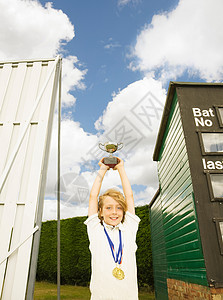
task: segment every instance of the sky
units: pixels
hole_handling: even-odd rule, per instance
[[[158,188],[157,165],[152,158],[167,92],[170,81],[203,82],[221,82],[223,78],[223,20],[222,16],[223,6],[222,0],[158,0],[154,1],[142,0],[57,0],[49,2],[42,0],[0,0],[0,15],[1,19],[0,36],[0,61],[42,58],[53,58],[60,54],[63,60],[62,73],[61,164],[61,218],[87,215],[88,198],[90,190],[97,173],[99,160],[108,154],[99,149],[98,144],[110,141],[125,144],[117,154],[125,161],[125,168],[133,189],[136,206],[148,204]],[[55,219],[57,214],[56,196],[57,146],[57,127],[56,120],[57,114],[55,110],[55,119],[53,129],[47,179],[43,220]],[[117,171],[109,170],[104,178],[101,193],[112,186],[121,190],[121,183]]]

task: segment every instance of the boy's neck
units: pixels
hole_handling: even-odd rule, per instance
[[[121,222],[116,225],[107,224],[104,220],[103,223],[107,226],[111,227],[113,230],[115,227],[119,227]]]

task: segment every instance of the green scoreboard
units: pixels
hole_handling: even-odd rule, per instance
[[[156,298],[161,300],[168,299],[168,278],[211,288],[223,288],[223,84],[170,82],[167,98],[154,152],[153,160],[157,161],[159,184],[159,189],[150,204],[151,231],[152,239],[154,275],[156,294]]]

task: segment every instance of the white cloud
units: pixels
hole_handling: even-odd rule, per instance
[[[72,105],[75,103],[76,99],[70,92],[77,89],[85,89],[86,87],[83,81],[84,77],[87,72],[87,70],[86,69],[82,70],[79,69],[75,66],[78,65],[78,60],[76,56],[69,56],[63,59],[62,84],[62,104],[67,107]]]
[[[121,47],[120,43],[116,41],[114,41],[112,37],[110,37],[107,42],[102,41],[103,44],[105,44],[104,47],[104,49],[110,50],[116,48]]]
[[[131,2],[131,0],[118,0],[118,6],[123,6]]]
[[[118,7],[123,7],[127,5],[132,3],[133,4],[137,4],[142,0],[118,0]]]
[[[97,137],[89,134],[84,131],[80,126],[80,124],[69,119],[61,121],[61,176],[65,175],[64,174],[73,172],[79,174],[81,170],[81,165],[84,161],[84,156],[91,146],[97,144]],[[57,116],[55,116],[54,124],[53,128],[49,162],[47,180],[46,197],[55,197],[55,188],[57,180]]]
[[[132,68],[137,68],[145,72],[150,72],[156,70],[156,75],[163,80],[174,79],[178,76],[182,75],[184,71],[188,71],[188,75],[199,75],[202,79],[214,81],[218,81],[223,79],[223,33],[221,29],[223,26],[223,20],[222,16],[223,4],[222,0],[199,0],[195,1],[191,0],[181,0],[176,8],[170,12],[154,15],[151,24],[146,25],[139,35],[133,52],[137,58],[137,62],[132,65]]]
[[[157,177],[156,164],[152,159],[156,139],[165,98],[166,91],[163,89],[161,83],[149,77],[145,77],[144,79],[134,82],[114,96],[112,101],[108,105],[102,116],[97,121],[95,124],[96,129],[103,132],[101,139],[103,143],[110,138],[113,141],[124,143],[124,148],[116,153],[125,160],[125,165],[131,184],[143,185],[152,187],[156,191],[158,184]],[[112,185],[119,185],[120,181],[115,172],[109,172],[109,178],[108,182]]]
[[[70,207],[66,205],[64,205],[61,201],[60,208],[60,215],[61,219],[65,219],[74,217],[75,216],[87,216],[87,207],[83,207],[75,206]],[[44,203],[43,221],[57,219],[57,201],[55,200],[50,199],[46,199]]]
[[[113,100],[109,102],[106,109],[103,114],[95,123],[95,128],[99,131],[104,131],[107,133],[113,130],[113,133],[115,140],[122,139],[117,131],[117,124],[122,124],[122,120],[125,116],[130,123],[134,123],[137,128],[135,135],[138,133],[147,137],[153,144],[156,137],[156,131],[158,124],[159,120],[154,109],[155,106],[158,111],[159,117],[161,114],[161,107],[164,103],[165,97],[165,91],[162,87],[161,82],[155,80],[150,77],[144,77],[143,79],[135,82],[129,85],[125,88],[117,93],[118,94],[113,93]],[[144,105],[151,105],[152,100],[154,107],[150,107],[150,116],[143,115],[141,110]]]
[[[106,49],[111,49],[120,47],[122,46],[118,43],[111,43],[107,44],[103,47]]]
[[[60,10],[54,9],[49,1],[44,8],[38,1],[32,0],[10,0],[8,1],[0,0],[0,17],[1,21],[0,42],[1,46],[0,51],[0,60],[14,60],[44,58],[50,58],[54,57],[58,54],[64,54],[63,46],[68,42],[74,38],[74,28],[67,16]],[[86,89],[83,80],[87,70],[81,68],[80,64],[76,56],[69,56],[64,58],[63,59],[63,66],[62,103],[66,106],[70,106],[74,104],[76,100],[74,96],[70,92],[75,89]]]
[[[47,3],[45,8],[37,1],[8,0],[8,1],[0,0],[0,17],[1,21],[0,44],[1,44],[0,55],[0,59],[11,59],[44,58],[53,57],[63,50],[63,42],[69,42],[74,36],[74,28],[66,14],[59,10],[54,9],[50,3]]]
[[[147,204],[148,205],[150,203],[154,196],[157,190],[152,187],[148,187],[150,186],[146,187],[146,189],[139,192],[135,194],[135,202],[136,202],[138,206],[142,206]]]

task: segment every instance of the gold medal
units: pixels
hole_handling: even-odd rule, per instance
[[[123,280],[125,276],[124,272],[121,268],[117,267],[115,267],[112,272],[113,276],[119,280]]]

